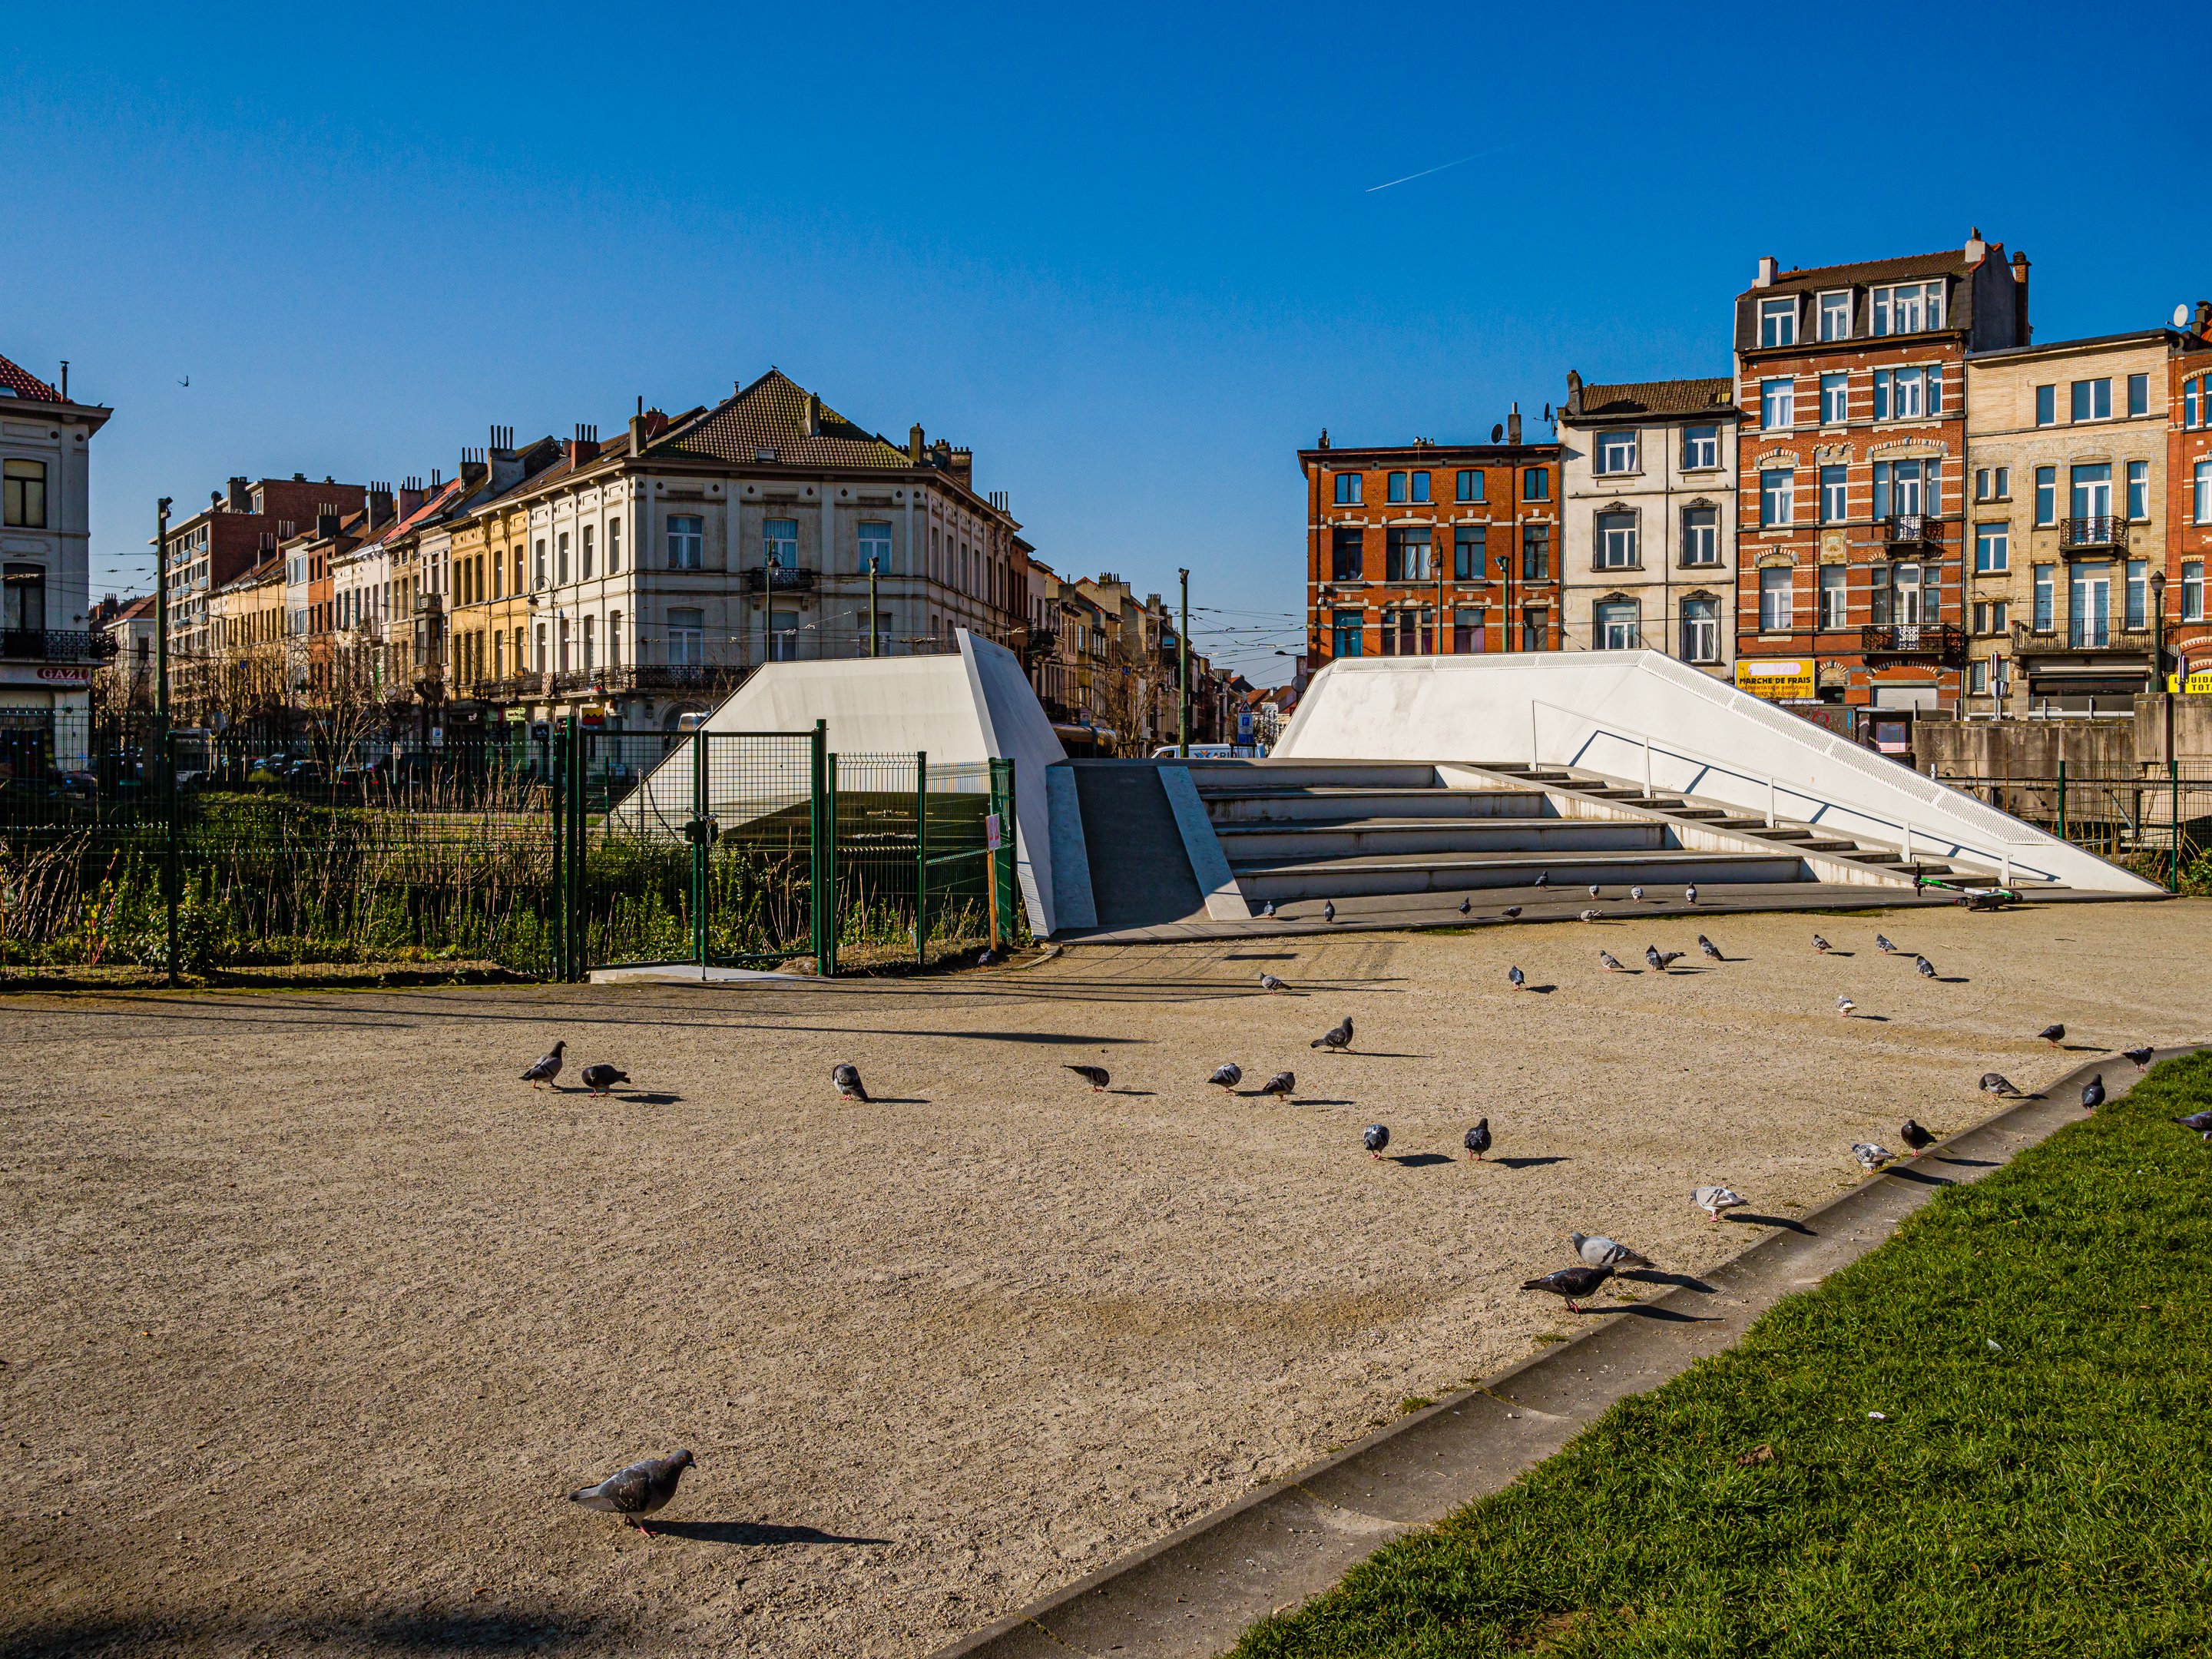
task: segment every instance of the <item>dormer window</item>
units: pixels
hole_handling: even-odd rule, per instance
[[[1940,280],[1874,289],[1873,292],[1873,332],[1876,337],[1937,330],[1944,327],[1944,283]]]
[[[1821,294],[1819,297],[1819,338],[1824,342],[1849,339],[1851,334],[1851,295],[1849,290]]]
[[[1763,348],[1784,347],[1796,344],[1798,300],[1794,296],[1761,301],[1759,310],[1760,329],[1759,344]]]

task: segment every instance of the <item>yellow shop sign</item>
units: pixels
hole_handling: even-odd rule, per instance
[[[1777,700],[1814,698],[1817,695],[1815,678],[1816,664],[1813,659],[1740,659],[1735,665],[1735,683],[1738,689],[1759,697]]]
[[[2179,675],[2167,675],[2166,689],[2168,692],[2194,695],[2212,695],[2212,671],[2191,672],[2185,683]]]

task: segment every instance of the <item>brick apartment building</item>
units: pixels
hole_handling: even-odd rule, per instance
[[[1325,430],[1317,447],[1298,452],[1308,492],[1308,640],[1313,670],[1340,656],[1555,650],[1560,647],[1561,504],[1560,445],[1522,442],[1518,406],[1488,445],[1445,445],[1422,439],[1403,447],[1336,448]]]
[[[2187,325],[2168,360],[2170,409],[2167,438],[2166,539],[2168,578],[2163,611],[2169,665],[2178,676],[2212,674],[2212,617],[2207,610],[2206,569],[2212,558],[2212,302],[2200,301],[2177,312],[2176,325]]]
[[[1956,706],[1965,682],[1966,356],[2028,341],[2028,263],[1973,232],[1962,249],[1789,271],[1764,258],[1753,286],[1736,298],[1736,399],[1746,414],[1740,439],[1736,684],[1764,696],[1888,707]]]
[[[163,578],[169,584],[169,635],[173,682],[190,682],[210,650],[210,601],[214,593],[264,560],[283,542],[311,527],[325,510],[349,515],[364,508],[367,492],[364,485],[310,481],[299,472],[289,479],[231,477],[227,490],[211,491],[208,508],[170,526],[161,562]]]

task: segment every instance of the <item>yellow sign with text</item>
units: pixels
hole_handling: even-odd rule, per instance
[[[2189,673],[2185,683],[2180,676],[2171,674],[2166,677],[2166,690],[2170,693],[2197,695],[2212,695],[2212,671],[2200,671]]]
[[[1816,698],[1815,661],[1808,659],[1753,659],[1739,660],[1735,667],[1736,689],[1763,698],[1776,700]]]

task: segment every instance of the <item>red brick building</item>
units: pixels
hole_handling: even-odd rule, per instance
[[[1313,671],[1340,655],[1407,655],[1559,648],[1562,543],[1560,450],[1556,443],[1522,444],[1517,410],[1502,443],[1443,446],[1424,439],[1405,447],[1335,448],[1324,430],[1318,447],[1298,453],[1309,496],[1309,654]]]
[[[2027,261],[1973,233],[1961,250],[1785,271],[1770,257],[1736,303],[1736,398],[1745,415],[1739,441],[1738,685],[1771,696],[1895,707],[1957,706],[1966,653],[1962,603],[1966,546],[1966,354],[2027,343]]]
[[[288,479],[231,477],[227,491],[212,491],[209,507],[170,526],[161,562],[162,578],[170,584],[169,628],[172,656],[179,665],[198,660],[209,653],[208,601],[210,595],[261,562],[283,542],[313,526],[326,503],[346,514],[362,510],[367,497],[364,485],[308,482],[301,473]]]
[[[2199,301],[2178,320],[2188,325],[2170,360],[2172,410],[2168,424],[2166,583],[2163,607],[2166,651],[2173,672],[2212,673],[2212,616],[2208,616],[2206,572],[2212,561],[2212,302]]]

